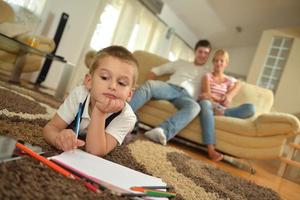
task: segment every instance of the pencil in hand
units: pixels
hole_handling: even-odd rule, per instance
[[[82,113],[83,107],[82,109],[83,105],[81,102],[79,105],[78,111],[76,116],[75,127],[75,134],[77,139],[78,137],[80,128],[80,124]]]

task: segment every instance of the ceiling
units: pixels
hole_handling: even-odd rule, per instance
[[[214,47],[222,47],[255,46],[258,44],[262,31],[268,29],[292,27],[300,27],[300,0],[163,0],[174,12],[190,29],[199,39],[206,38],[210,40]]]

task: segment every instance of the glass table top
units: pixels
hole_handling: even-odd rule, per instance
[[[21,52],[27,53],[31,53],[36,55],[43,56],[43,57],[62,62],[67,62],[63,57],[44,52],[38,49],[34,48],[15,39],[7,36],[1,33],[0,34],[0,49],[6,51],[10,53],[17,54]]]

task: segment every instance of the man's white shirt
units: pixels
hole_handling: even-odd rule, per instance
[[[202,66],[196,65],[193,63],[181,60],[179,60],[175,62],[170,62],[151,69],[152,72],[158,76],[166,74],[171,74],[170,79],[166,82],[168,83],[176,85],[186,89],[186,90],[190,96],[194,98],[193,99],[197,100],[199,93],[201,89],[201,84],[202,76],[206,74],[208,70],[207,66],[203,65]]]

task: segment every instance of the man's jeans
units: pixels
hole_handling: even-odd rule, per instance
[[[162,81],[154,80],[148,80],[141,86],[136,90],[134,94],[132,99],[129,104],[130,104],[134,112],[135,112],[141,107],[148,101],[152,99],[155,100],[166,100],[172,103],[172,104],[179,110],[175,113],[165,121],[158,126],[163,129],[168,141],[172,138],[182,129],[198,115],[200,111],[200,107],[198,103],[189,95],[185,89]]]
[[[214,117],[213,106],[210,100],[202,100],[199,102],[201,109],[201,111],[199,115],[202,129],[202,135],[204,144],[215,144],[215,126]],[[255,108],[253,104],[246,103],[234,108],[228,108],[224,110],[224,116],[232,117],[237,118],[243,118],[241,119],[252,117],[255,113]]]

